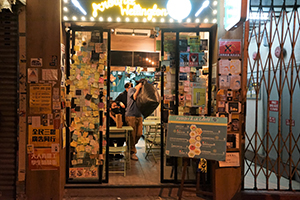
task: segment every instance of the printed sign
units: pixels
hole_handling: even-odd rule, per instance
[[[51,85],[49,84],[31,84],[30,87],[30,96],[29,105],[30,113],[33,114],[45,114],[50,113],[52,112],[51,103],[52,98],[50,97],[52,96],[51,91]]]
[[[290,120],[288,119],[286,119],[286,125],[289,126],[290,126]],[[292,126],[295,126],[295,120],[291,120],[292,122]]]
[[[34,148],[34,152],[28,155],[29,170],[58,170],[59,164],[59,153],[57,152],[53,152],[52,153],[51,148]]]
[[[231,153],[227,152],[226,155],[226,160],[224,161],[220,161],[219,163],[219,167],[239,167],[240,165],[240,163],[239,152],[233,152]]]
[[[31,58],[31,59],[30,63],[31,67],[42,67],[42,58]]]
[[[69,178],[98,178],[98,168],[81,167],[79,168],[70,168],[69,171]]]
[[[272,100],[270,100],[269,103],[270,108],[268,109],[271,111],[278,112],[278,101]]]
[[[276,118],[274,117],[269,117],[269,122],[272,123],[276,123]]]
[[[31,125],[29,125],[28,128],[28,142],[29,144],[33,144],[35,148],[38,147],[51,147],[53,143],[59,143],[59,129],[55,129],[54,130],[53,125],[47,126],[34,127]]]
[[[237,56],[237,57],[241,56],[241,40],[219,40],[219,56]]]
[[[209,117],[183,116],[169,116],[168,130],[166,151],[166,155],[178,157],[201,158],[220,161],[225,160],[226,145],[227,125],[227,118]]]

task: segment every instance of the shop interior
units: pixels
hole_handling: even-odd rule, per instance
[[[69,85],[66,96],[70,99],[71,107],[67,116],[70,125],[67,135],[67,161],[67,183],[73,184],[88,183],[106,183],[113,186],[152,185],[158,185],[165,182],[175,182],[179,180],[182,173],[183,163],[182,159],[169,157],[164,154],[165,140],[167,132],[167,121],[168,115],[191,115],[202,116],[211,114],[211,108],[215,103],[208,101],[210,95],[214,101],[214,77],[209,77],[210,67],[210,28],[188,28],[180,30],[172,29],[161,29],[157,27],[145,28],[114,28],[104,29],[93,27],[87,28],[72,26],[69,30],[70,63],[67,81]],[[124,125],[123,132],[118,132],[107,122],[110,115],[111,101],[115,100],[119,94],[125,90],[124,85],[131,82],[133,87],[142,77],[155,87],[163,99],[161,103],[152,115],[143,120],[143,135],[136,146],[139,161],[134,161],[130,159],[127,146],[128,134]],[[197,163],[191,161],[187,169],[186,181],[195,183]],[[115,138],[123,137],[123,145],[117,145]],[[179,99],[177,105],[175,99]]]

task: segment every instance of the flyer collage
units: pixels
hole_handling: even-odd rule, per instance
[[[180,49],[179,58],[179,85],[178,83],[179,100],[178,115],[199,115],[207,113],[207,92],[208,80],[207,75],[203,75],[203,68],[208,67],[208,39],[200,39],[200,36],[193,36],[181,35],[179,42],[179,51]],[[164,98],[167,102],[174,101],[175,87],[175,67],[172,66],[172,60],[171,62],[171,67],[166,67],[165,80],[165,87]]]
[[[59,64],[57,55],[50,55],[46,60],[50,60],[51,63],[43,62],[43,58],[30,58],[30,66],[27,67],[27,87],[29,95],[28,102],[28,116],[27,121],[28,141],[27,145],[28,169],[32,171],[51,170],[58,170],[59,166],[59,154],[61,137],[60,136],[60,132],[63,122],[63,118],[61,118],[63,111],[61,107],[61,98],[60,94],[61,89],[60,87],[58,70]],[[20,106],[25,117],[26,106]],[[25,86],[25,84],[21,83],[23,91]],[[19,130],[23,130],[23,126],[22,128]]]
[[[228,119],[227,132],[227,151],[226,160],[233,157],[231,155],[235,155],[235,158],[239,157],[240,142],[241,120],[241,116],[242,111],[241,104],[242,99],[241,96],[241,89],[242,63],[240,53],[240,48],[235,51],[239,53],[233,55],[231,54],[219,54],[218,65],[218,79],[217,102],[217,117],[224,117]],[[219,165],[226,167],[231,166],[225,161],[223,162],[219,162]],[[222,40],[222,44],[225,42],[229,47],[231,40]],[[238,162],[239,158],[235,160]],[[238,41],[233,41],[236,43]],[[239,44],[235,46],[240,46]]]
[[[70,115],[71,121],[69,128],[70,142],[70,147],[69,176],[69,180],[73,180],[85,178],[98,180],[99,176],[99,165],[102,165],[103,159],[102,149],[100,145],[101,134],[105,133],[103,127],[103,118],[104,118],[106,87],[107,72],[105,69],[107,57],[107,53],[105,41],[101,43],[101,37],[100,32],[77,32],[75,40],[74,51],[72,58],[73,62],[70,67],[70,75],[66,81],[66,84],[69,85],[69,93],[67,93],[66,107],[71,109]]]

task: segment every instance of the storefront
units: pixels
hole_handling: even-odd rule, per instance
[[[98,1],[63,0],[62,5],[62,19],[67,32],[66,55],[66,77],[62,82],[66,84],[65,104],[66,114],[66,145],[67,149],[66,180],[68,184],[77,183],[111,183],[125,186],[135,181],[132,177],[139,179],[142,185],[156,185],[161,183],[176,182],[180,181],[182,172],[182,160],[165,155],[165,136],[167,132],[168,115],[178,115],[211,116],[215,111],[215,97],[214,91],[216,83],[216,65],[212,66],[214,43],[216,39],[217,7],[217,1],[170,0],[166,1]],[[117,164],[113,164],[115,154],[108,141],[113,141],[113,130],[109,124],[110,110],[110,100],[114,100],[120,92],[124,91],[124,84],[129,82],[134,83],[141,78],[145,78],[156,87],[162,97],[161,104],[150,118],[158,122],[154,125],[157,151],[154,151],[153,140],[149,149],[148,134],[153,126],[147,125],[148,119],[144,120],[144,138],[137,144],[139,162],[128,160],[126,149],[121,153],[124,158],[118,159]],[[195,175],[196,163],[190,163],[186,182],[195,182]],[[120,174],[115,174],[113,169],[115,165],[122,168]]]

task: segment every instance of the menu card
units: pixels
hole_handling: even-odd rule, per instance
[[[224,161],[225,159],[226,146],[227,126],[227,118],[221,117],[215,117],[181,116],[169,116],[168,128],[166,146],[166,155],[171,156],[178,157],[201,158],[210,159],[208,160]]]

